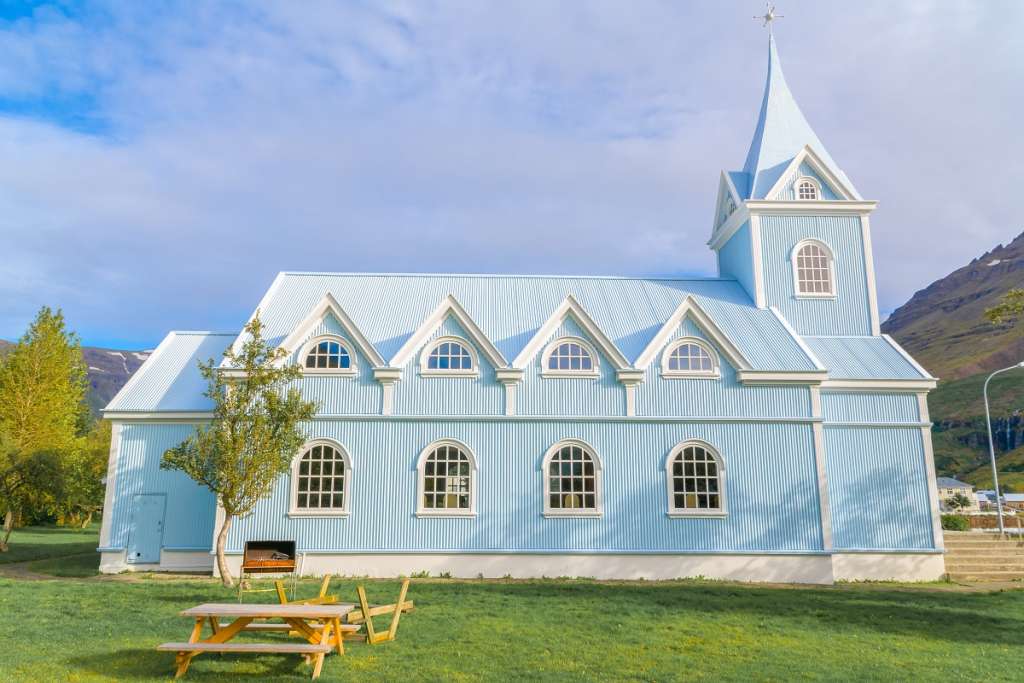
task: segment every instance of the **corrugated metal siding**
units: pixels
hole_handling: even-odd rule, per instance
[[[827,337],[805,336],[804,340],[828,370],[831,378],[836,379],[920,379],[924,377],[883,337]]]
[[[215,499],[209,490],[196,484],[184,474],[176,471],[161,470],[159,466],[163,453],[183,441],[195,428],[190,424],[124,424],[121,428],[121,442],[115,482],[114,506],[112,511],[110,547],[123,548],[127,545],[133,495],[145,493],[166,493],[167,499],[162,546],[172,548],[210,548],[215,517]]]
[[[919,408],[916,395],[911,393],[897,393],[881,394],[854,392],[822,392],[821,396],[823,419],[828,422],[909,423],[920,422]]]
[[[755,551],[812,551],[822,549],[811,426],[804,424],[660,424],[561,422],[421,422],[413,421],[316,422],[309,435],[335,438],[349,448],[355,463],[352,484],[352,512],[350,518],[287,518],[289,478],[283,476],[272,497],[232,528],[229,547],[238,552],[246,539],[274,538],[295,539],[300,549],[331,551]],[[545,519],[542,515],[541,461],[548,447],[567,436],[589,441],[604,463],[605,516],[595,519]],[[416,519],[416,458],[427,444],[442,437],[456,438],[471,446],[478,460],[478,516],[471,519]],[[729,515],[723,519],[668,519],[665,462],[671,448],[686,438],[702,438],[719,448],[726,462]]]
[[[810,417],[810,393],[806,387],[792,386],[743,386],[736,379],[736,372],[716,346],[721,366],[721,379],[665,379],[661,377],[662,355],[671,342],[683,336],[698,337],[715,346],[691,320],[685,319],[645,373],[645,381],[636,388],[637,415],[732,417]]]
[[[817,180],[821,188],[822,199],[827,200],[836,200],[840,199],[836,194],[828,183],[810,167],[810,165],[805,162],[800,164],[799,168],[795,173],[791,173],[785,181],[786,186],[775,199],[785,201],[791,201],[796,200],[797,196],[795,185],[797,178],[802,177],[811,177]]]
[[[630,362],[634,360],[686,296],[693,295],[752,362],[761,363],[757,368],[769,370],[802,369],[809,367],[799,347],[769,311],[755,309],[740,283],[730,280],[688,280],[577,277],[307,274],[284,274],[260,311],[269,341],[280,343],[329,291],[386,360],[391,358],[448,293],[454,295],[507,360],[515,357],[568,294],[573,295]]]
[[[752,298],[755,291],[755,286],[753,274],[753,261],[749,222],[747,222],[718,250],[719,268],[721,276],[734,277]]]
[[[315,337],[327,334],[336,335],[343,339],[356,364],[356,375],[352,377],[325,375],[308,375],[293,383],[302,391],[304,398],[318,402],[320,414],[380,414],[382,402],[382,387],[373,377],[372,364],[346,335],[343,328],[333,315],[328,314],[312,331],[291,356],[291,362],[301,365],[304,359],[300,357],[306,342]]]
[[[766,297],[769,305],[777,307],[798,333],[813,335],[867,335],[871,333],[864,255],[859,218],[846,216],[762,216],[761,223]],[[807,237],[821,240],[831,248],[835,257],[836,299],[796,299],[791,254],[796,244]]]
[[[834,545],[837,549],[929,549],[933,547],[932,531],[921,428],[883,428],[825,427],[827,472]]]
[[[616,378],[616,371],[610,360],[601,353],[597,346],[572,318],[567,318],[546,342],[527,368],[522,381],[517,390],[517,415],[557,415],[620,416],[625,415],[625,389]],[[581,337],[589,342],[599,357],[599,378],[545,378],[541,376],[543,351],[551,340],[566,336]]]
[[[420,358],[422,346],[404,368],[401,379],[394,388],[394,415],[499,415],[504,413],[504,388],[496,381],[494,369],[480,349],[473,345],[470,337],[457,321],[449,316],[428,340],[427,344],[438,337],[451,335],[463,338],[467,344],[475,349],[479,366],[479,377],[453,377],[421,376],[420,371]]]
[[[129,385],[107,406],[107,410],[128,411],[198,411],[211,409],[211,403],[203,394],[207,384],[198,371],[198,363],[212,358],[218,362],[224,350],[231,344],[235,335],[172,332],[161,343],[157,351],[139,369]]]

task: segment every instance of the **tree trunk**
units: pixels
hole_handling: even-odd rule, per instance
[[[234,586],[234,581],[226,563],[225,552],[226,541],[229,529],[234,517],[226,514],[217,538],[216,545],[216,554],[218,566],[222,581],[223,586],[230,588]]]
[[[9,549],[8,543],[14,524],[14,511],[9,508],[6,513],[4,520],[3,531],[3,537],[0,541],[0,552],[7,552]]]
[[[84,529],[88,528],[91,523],[94,512],[89,510],[86,514],[83,522],[81,528]]]

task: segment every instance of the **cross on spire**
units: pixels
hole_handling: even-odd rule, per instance
[[[772,25],[775,20],[785,17],[782,15],[776,14],[776,6],[770,2],[766,2],[766,14],[759,16],[753,16],[754,20],[763,20],[763,27],[767,27],[771,35],[772,31]]]

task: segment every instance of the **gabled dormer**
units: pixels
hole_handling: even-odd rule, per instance
[[[717,253],[720,276],[735,278],[748,292],[757,307],[776,307],[801,335],[878,335],[879,327],[868,217],[877,202],[864,200],[850,180],[833,159],[797,105],[784,76],[774,40],[770,37],[766,84],[754,135],[742,170],[722,173],[710,246]],[[732,197],[739,197],[735,210],[729,210]]]

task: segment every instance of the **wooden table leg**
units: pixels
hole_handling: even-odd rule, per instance
[[[333,620],[326,620],[322,629],[319,635],[319,644],[321,644],[329,642],[333,628]],[[312,679],[317,679],[321,673],[324,659],[326,653],[320,652],[315,657]]]
[[[197,654],[193,652],[179,652],[176,656],[176,669],[175,678],[179,679],[185,674],[190,664],[191,659]],[[199,641],[201,635],[204,619],[201,617],[196,618],[194,627],[188,642],[193,643]]]
[[[338,654],[343,656],[345,654],[343,642],[343,632],[341,628],[340,621],[338,618],[332,620],[335,632],[334,636],[336,647]]]

